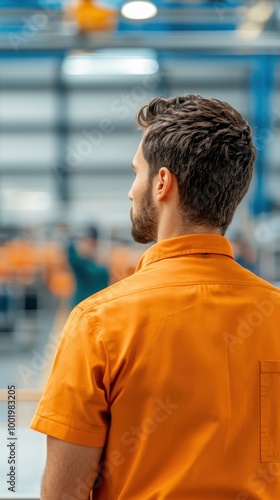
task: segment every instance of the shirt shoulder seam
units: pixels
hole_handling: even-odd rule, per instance
[[[200,285],[211,285],[215,284],[226,285],[230,285],[242,287],[254,287],[267,289],[273,292],[280,294],[280,290],[279,290],[271,285],[267,285],[254,283],[250,283],[227,281],[194,281],[196,282],[179,283],[175,283],[163,284],[155,286],[151,286],[137,290],[130,290],[124,293],[117,296],[95,302],[92,309],[86,310],[80,306],[76,306],[85,314],[90,315],[88,314],[96,308],[94,307],[98,307],[109,302],[113,302],[115,300],[119,300],[128,296],[140,293],[163,288],[174,287]],[[89,316],[88,318],[89,322],[91,319]]]

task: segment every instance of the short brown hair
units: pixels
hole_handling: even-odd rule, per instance
[[[179,207],[183,222],[220,228],[223,235],[231,222],[236,209],[248,190],[253,172],[253,168],[256,152],[253,142],[251,130],[247,122],[240,113],[227,103],[211,98],[207,98],[194,94],[188,94],[182,96],[167,98],[155,98],[141,108],[137,116],[138,123],[145,130],[142,147],[144,157],[150,167],[150,178],[154,177],[162,166],[167,167],[175,176],[177,180],[180,199]]]

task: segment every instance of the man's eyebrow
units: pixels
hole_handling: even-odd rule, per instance
[[[136,166],[132,163],[134,162],[131,162],[131,168],[134,170],[136,170]]]

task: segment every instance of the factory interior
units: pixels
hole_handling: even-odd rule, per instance
[[[152,98],[194,93],[228,102],[242,114],[252,127],[257,154],[253,181],[226,234],[240,263],[259,276],[278,287],[280,282],[280,4],[278,0],[93,0],[0,0],[0,449],[0,499],[38,500],[46,453],[45,436],[28,428],[49,375],[60,333],[72,308],[79,300],[73,262],[79,253],[86,260],[91,249],[91,235],[96,232],[98,237],[94,252],[95,260],[106,272],[108,286],[133,274],[139,260],[149,246],[134,242],[131,236],[130,202],[128,195],[133,179],[131,164],[142,135],[135,118],[138,109]],[[17,484],[15,492],[7,490],[7,466],[7,387],[13,385],[17,391]]]

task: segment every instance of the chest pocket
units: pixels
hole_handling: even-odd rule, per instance
[[[260,427],[261,433],[260,439],[261,443],[261,462],[280,462],[280,361],[260,361],[260,393],[261,399],[260,403],[261,407],[261,425]]]

